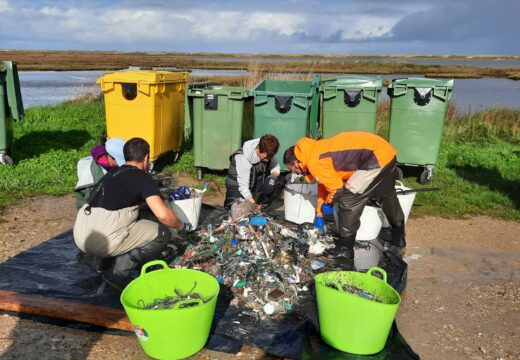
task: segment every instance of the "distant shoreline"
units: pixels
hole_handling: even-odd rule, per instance
[[[169,68],[181,70],[192,69],[233,70],[248,70],[253,66],[258,71],[265,72],[302,73],[345,74],[349,73],[386,75],[387,74],[414,74],[437,78],[472,78],[493,77],[520,80],[520,67],[497,68],[462,65],[438,65],[409,63],[405,61],[420,59],[443,60],[497,60],[520,61],[520,56],[512,55],[396,55],[378,55],[330,54],[326,55],[308,54],[248,54],[238,53],[234,54],[218,53],[134,52],[100,51],[74,51],[0,50],[0,60],[11,60],[16,62],[20,71],[73,71],[96,70],[122,70],[130,67],[151,68]],[[387,59],[398,60],[393,62],[383,62]],[[343,58],[351,61],[341,62]]]

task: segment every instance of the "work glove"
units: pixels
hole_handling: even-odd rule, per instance
[[[334,214],[334,206],[331,204],[324,203],[321,207],[322,214],[325,216],[329,216]]]
[[[325,233],[325,221],[323,217],[321,216],[316,216],[314,222],[314,227],[318,229],[323,233]]]
[[[192,226],[189,222],[185,222],[181,225],[183,226],[179,229],[178,228],[178,233],[181,237],[185,237],[187,236],[189,232],[193,230]]]

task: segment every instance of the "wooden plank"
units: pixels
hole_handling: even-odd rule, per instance
[[[47,297],[39,295],[25,294],[4,290],[0,290],[0,309],[15,312],[39,315],[48,317],[97,325],[113,329],[129,331],[133,331],[133,327],[126,316],[124,310],[85,304],[67,300]]]

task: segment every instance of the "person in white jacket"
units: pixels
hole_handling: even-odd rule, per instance
[[[109,170],[125,164],[123,149],[125,143],[124,139],[115,137],[108,139],[102,138],[102,143],[94,147],[91,151],[91,155],[87,157],[80,159],[77,164],[77,172],[78,180],[74,190],[76,194],[76,209],[80,209],[85,204],[96,184]]]
[[[281,168],[274,156],[275,156],[279,148],[279,141],[275,136],[267,134],[259,138],[253,139],[245,142],[242,147],[234,152],[230,157],[230,164],[226,180],[226,195],[224,206],[226,209],[230,209],[233,202],[239,199],[243,199],[253,205],[258,209],[261,206],[268,206],[280,192],[283,188],[285,184],[285,179],[279,176]]]

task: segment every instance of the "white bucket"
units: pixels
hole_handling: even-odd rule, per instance
[[[361,245],[361,243],[356,243],[355,252],[354,263],[356,270],[366,270],[378,265],[382,256],[382,252],[377,245],[376,247],[373,241],[368,242],[366,246]]]
[[[306,222],[313,223],[315,216],[315,210],[317,203],[317,196],[318,192],[316,183],[310,184],[304,183],[297,180],[292,176],[288,175],[287,182],[284,191],[284,203],[285,219],[294,223],[301,224]]]
[[[397,196],[404,215],[405,224],[406,223],[412,208],[416,194],[415,192],[406,194],[400,194],[397,191]],[[405,186],[401,181],[396,181],[398,185],[395,186],[396,190],[409,190],[411,189]],[[384,227],[388,227],[390,226],[385,216],[383,224]]]
[[[187,222],[191,224],[193,230],[195,230],[198,225],[204,191],[202,190],[191,188],[191,196],[189,199],[177,200],[170,202],[170,206],[180,220],[185,223]]]
[[[356,240],[367,241],[373,240],[377,238],[381,229],[383,225],[383,221],[386,220],[385,217],[380,208],[369,206],[365,206],[360,218],[360,226],[356,234]],[[336,204],[334,207],[334,217],[336,226],[339,232],[338,221],[338,208]]]

